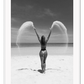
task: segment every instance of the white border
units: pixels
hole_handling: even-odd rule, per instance
[[[73,76],[74,74],[73,79],[73,84],[80,84],[80,0],[74,0],[74,12],[73,10],[74,14],[74,27],[73,25],[74,29],[73,27],[74,31],[74,49],[73,62],[74,66],[73,64]],[[5,58],[4,56],[5,60],[4,59],[5,67],[5,81],[4,79],[5,83],[6,84],[11,84],[11,12],[10,14],[11,10],[10,11],[11,6],[10,2],[12,1],[9,0],[5,0],[4,3],[5,3],[4,6],[5,10],[4,8],[5,11],[4,12],[5,16],[4,14],[5,18],[5,21],[4,19],[5,25],[5,30],[4,28],[5,32],[4,30],[5,40],[4,38],[5,44],[4,42],[5,45],[5,49],[4,47],[5,51]]]
[[[84,84],[84,0],[81,0],[81,84]]]
[[[3,0],[0,0],[0,84],[3,84],[3,71],[4,73],[3,68]]]
[[[5,0],[4,3],[5,3],[4,6],[5,10],[4,8],[5,11],[4,12],[5,16],[4,14],[5,19],[4,17],[5,26],[4,33],[5,31],[4,35],[5,35],[4,39],[5,37],[4,41],[5,41],[4,45],[5,43],[5,50],[4,48],[5,52],[5,63],[4,61],[5,65],[5,78],[4,76],[5,80],[5,82],[4,80],[5,84],[11,84],[11,9],[10,11],[11,7],[11,0]]]
[[[73,22],[73,31],[74,35],[73,42],[74,40],[73,44],[74,42],[73,46],[74,44],[74,48],[73,51],[74,49],[73,58],[73,84],[80,84],[80,77],[81,79],[80,74],[80,57],[81,59],[80,55],[81,57],[80,50],[80,27],[81,29],[80,22],[81,22],[80,17],[80,10],[81,12],[80,5],[80,0],[74,0],[74,4],[73,2],[74,6],[74,8],[73,13],[74,11],[73,15],[74,13]]]

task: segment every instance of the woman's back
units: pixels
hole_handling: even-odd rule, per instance
[[[42,36],[41,39],[40,44],[41,42],[41,48],[42,50],[46,50],[46,43],[45,36]]]

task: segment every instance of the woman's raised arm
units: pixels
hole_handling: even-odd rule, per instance
[[[49,39],[52,31],[52,29],[50,27],[50,31],[46,41],[47,43]]]
[[[40,43],[40,38],[36,30],[36,28],[34,28],[34,29],[39,41]]]

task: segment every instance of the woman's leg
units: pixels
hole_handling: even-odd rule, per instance
[[[40,51],[40,55],[41,65],[42,70],[44,73],[46,66],[46,61],[47,55],[47,51]]]
[[[39,54],[40,56],[41,64],[41,68],[43,72],[43,54],[41,50]]]
[[[47,50],[44,54],[43,66],[43,70],[45,71],[46,66],[46,62],[47,54]]]

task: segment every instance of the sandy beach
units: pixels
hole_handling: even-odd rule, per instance
[[[60,55],[56,54],[57,52],[55,54],[51,54],[53,53],[48,47],[48,52],[49,50],[51,51],[48,55],[46,62],[46,70],[44,74],[42,72],[41,74],[40,59],[38,53],[38,52],[40,48],[38,48],[34,50],[26,52],[25,50],[28,50],[23,48],[23,50],[22,48],[23,53],[20,57],[17,51],[16,53],[17,49],[16,48],[12,48],[11,65],[11,84],[73,84],[73,55],[71,54],[72,52],[72,48],[69,48],[66,54],[63,55],[59,54]]]

